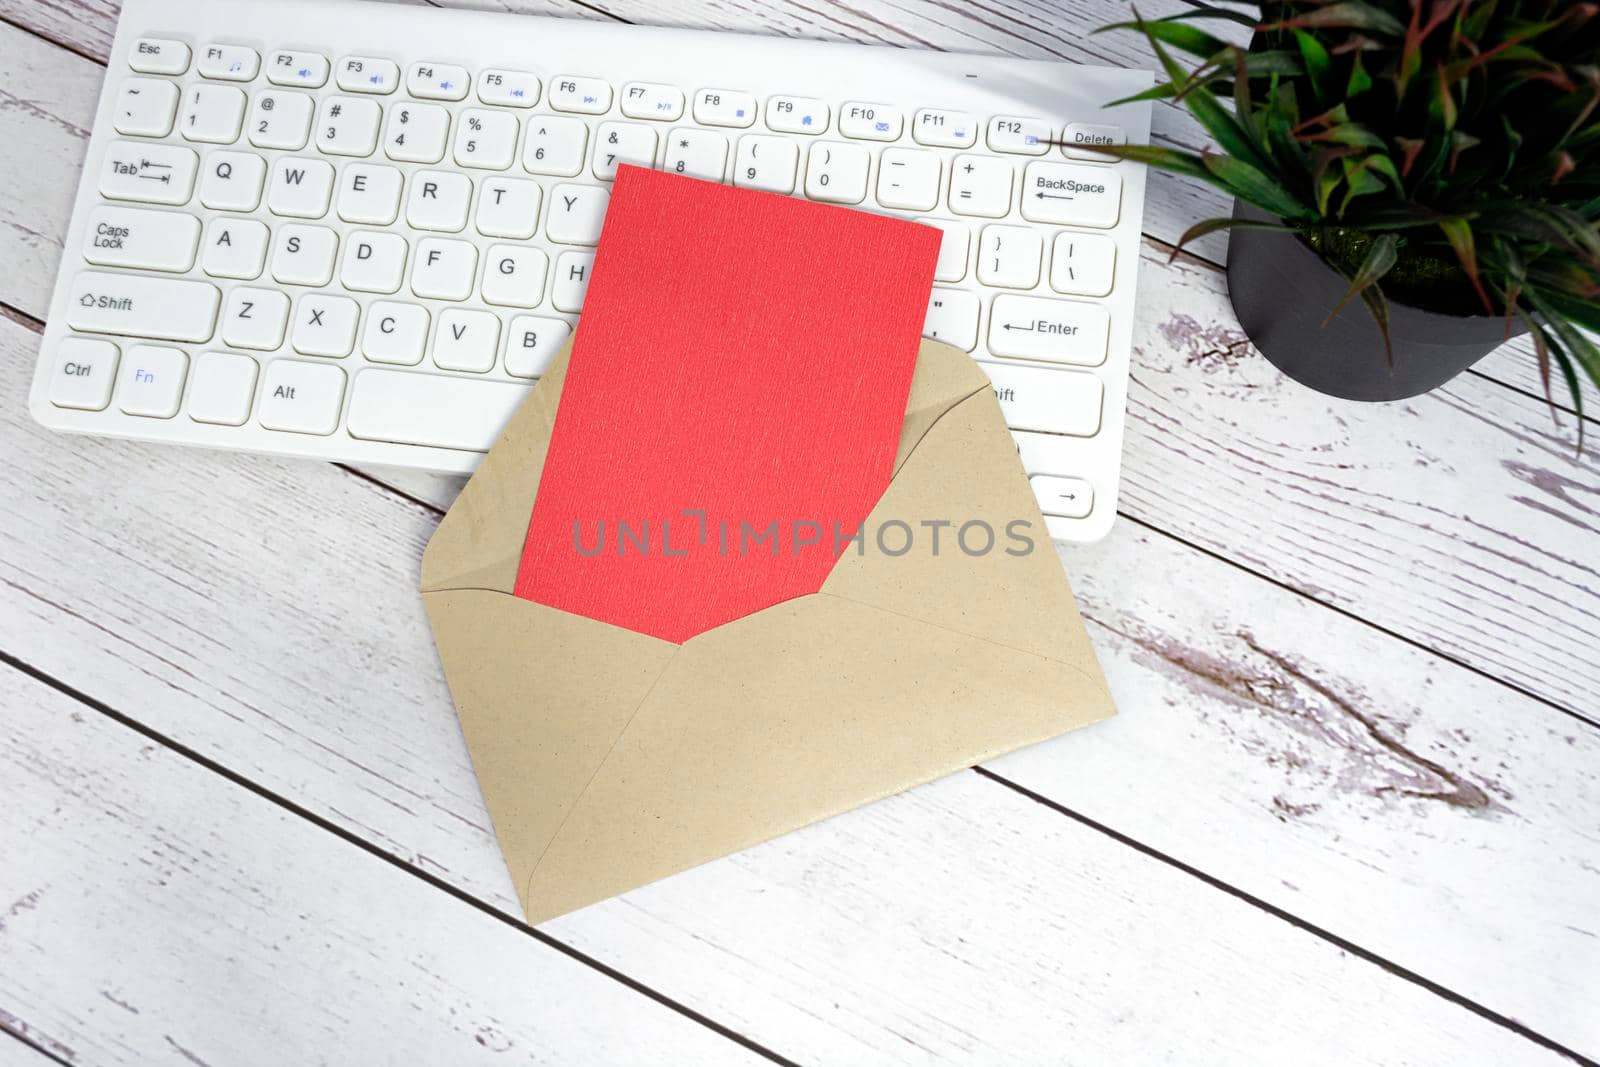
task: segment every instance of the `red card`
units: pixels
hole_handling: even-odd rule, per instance
[[[624,165],[615,182],[514,589],[521,597],[675,642],[794,597],[815,592],[889,483],[941,238],[937,230],[904,221]]]

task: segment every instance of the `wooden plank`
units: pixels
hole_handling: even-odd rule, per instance
[[[310,1063],[336,1047],[343,1062],[464,1063],[512,1055],[544,1062],[754,1062],[745,1051],[492,919],[14,671],[0,685],[1,775],[15,806],[0,835],[14,861],[0,877],[0,899],[16,901],[0,939],[0,991],[34,1027],[96,1062]],[[684,934],[669,942],[631,921],[668,901],[714,913],[737,952],[758,948],[775,922],[794,952],[764,961],[768,987],[795,975],[816,988],[812,1006],[857,1040],[824,1048],[785,1032],[790,1058],[822,1062],[1018,1061],[1065,1042],[1089,1061],[1231,1064],[1255,1055],[1265,1062],[1555,1064],[1563,1058],[990,782],[965,773],[876,807],[874,819],[846,819],[843,834],[819,826],[749,855],[755,872],[774,865],[798,880],[770,893],[765,880],[704,870],[647,891],[600,923],[576,915],[552,928],[642,943],[642,963],[670,982],[719,967],[721,953]],[[861,1018],[855,992],[863,970],[895,992],[957,986],[973,1001],[965,1017],[925,1017],[909,1003],[896,1015]],[[935,907],[900,922],[898,894],[911,894],[910,869],[941,884]],[[967,940],[1012,950],[972,972]],[[878,920],[865,941],[856,908]],[[841,954],[833,936],[856,935]]]
[[[1596,532],[1600,469],[1574,455],[1572,434],[1554,429],[1543,402],[1510,392],[1476,375],[1464,375],[1428,396],[1383,406],[1323,399],[1285,378],[1256,354],[1232,320],[1220,276],[1204,265],[1180,260],[1143,291],[1129,403],[1130,424],[1124,455],[1120,509],[1374,623],[1525,688],[1591,719],[1600,720],[1600,663],[1589,653],[1600,622],[1600,580],[1589,548]],[[1145,267],[1165,261],[1159,250],[1147,249]]]
[[[684,1063],[766,1064],[766,1058],[230,782],[5,665],[0,665],[0,777],[9,810],[0,837],[8,861],[0,875],[0,1003],[70,1060],[139,1065],[347,1062],[486,1063],[515,1059],[544,1063],[657,1063],[663,1048],[678,1050]]]
[[[1597,480],[1591,464],[1574,463],[1570,432],[1554,432],[1542,405],[1467,377],[1439,395],[1408,404],[1374,407],[1325,400],[1287,381],[1249,351],[1233,322],[1220,275],[1192,261],[1169,265],[1164,251],[1151,247],[1143,266],[1124,477],[1124,510],[1434,648],[1576,709],[1600,691],[1600,662],[1579,654],[1600,610],[1600,583],[1574,544],[1593,524],[1585,500]],[[3,204],[39,236],[65,232],[70,201],[62,192],[74,181],[99,75],[93,64],[10,27],[0,27],[0,40],[16,61],[0,74],[0,92],[32,87],[44,115],[22,107],[0,111],[0,137],[40,148],[24,165],[20,152],[0,166],[12,167],[22,195]],[[27,264],[0,283],[0,300],[42,316],[54,270],[50,247],[31,247],[0,231],[0,252]],[[442,505],[454,498],[459,479],[378,474],[422,500]],[[1327,507],[1330,499],[1350,502],[1354,510]]]
[[[1534,1027],[1588,1041],[1592,1024],[1568,1017],[1600,960],[1587,903],[1600,895],[1600,856],[1581,828],[1600,822],[1600,732],[1163,536],[1123,523],[1106,544],[1067,557],[1123,712],[1103,742],[1094,731],[1075,734],[1014,771],[1025,783],[1186,862]],[[0,384],[0,498],[18,503],[0,519],[0,647],[282,793],[386,850],[502,907],[515,909],[413,592],[418,558],[436,515],[332,467],[57,436],[26,422],[15,381]],[[960,1024],[997,1060],[1010,1039],[983,1022],[994,1005],[969,987],[982,974],[996,1001],[1023,997],[1062,945],[924,935],[1008,885],[991,866],[975,886],[959,880],[967,857],[1037,849],[1007,821],[962,809],[929,823],[876,807],[819,828],[820,843],[797,860],[792,837],[563,921],[552,930],[760,1040],[846,1062],[900,1056],[884,1026],[927,1033]],[[1090,890],[1057,877],[1053,852],[1020,877],[1031,895],[1010,905],[1019,924],[1051,928],[1064,902]],[[25,366],[34,335],[0,324],[0,360]],[[1470,799],[1459,806],[1402,794],[1440,789],[1431,762]],[[936,975],[907,1007],[899,968]],[[912,840],[951,850],[919,868],[904,850]],[[892,932],[899,958],[862,958]],[[1410,755],[1359,729],[1363,715]],[[1381,886],[1382,910],[1347,886]],[[1240,694],[1259,690],[1268,706],[1241,706]],[[1248,631],[1264,652],[1225,636]],[[1329,684],[1355,711],[1318,694]],[[1118,929],[1136,920],[1108,912]]]
[[[15,1026],[20,1030],[22,1025],[20,1020],[11,1017],[0,1008],[0,1067],[51,1067],[62,1062],[45,1054],[16,1034],[10,1027]]]

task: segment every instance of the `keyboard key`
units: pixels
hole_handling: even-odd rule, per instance
[[[749,127],[754,123],[757,111],[757,103],[754,97],[747,93],[721,89],[701,89],[694,96],[693,115],[696,122],[707,125],[742,128]]]
[[[455,301],[465,299],[471,294],[476,276],[477,248],[468,242],[429,237],[418,242],[414,259],[411,280],[411,290],[420,297]]]
[[[558,311],[580,312],[593,265],[594,253],[569,251],[561,253],[556,262],[552,298],[553,305]]]
[[[881,158],[877,191],[878,202],[885,207],[922,211],[933,209],[938,202],[941,173],[941,158],[935,153],[913,149],[892,148],[884,150]]]
[[[301,87],[311,89],[320,87],[326,83],[329,72],[329,62],[325,56],[310,52],[282,50],[268,54],[266,74],[268,81],[278,85]]]
[[[1055,237],[1051,259],[1050,286],[1056,291],[1064,294],[1088,296],[1104,296],[1109,294],[1113,284],[1116,249],[1115,242],[1108,235],[1062,232]]]
[[[384,135],[385,153],[389,158],[400,161],[423,163],[437,163],[444,157],[450,123],[450,114],[445,108],[429,104],[397,104],[390,109]]]
[[[494,178],[483,181],[480,191],[474,225],[478,232],[487,236],[520,239],[526,239],[535,235],[542,194],[541,188],[536,182],[518,179]]]
[[[215,277],[248,280],[258,278],[264,269],[270,236],[268,227],[256,220],[216,217],[207,226],[204,251],[201,257],[201,268],[207,274]]]
[[[1113,164],[1118,161],[1114,157],[1092,150],[1091,145],[1121,145],[1126,143],[1126,132],[1121,128],[1116,126],[1073,123],[1066,126],[1062,139],[1062,153],[1068,157],[1082,160]]]
[[[265,90],[255,95],[247,125],[248,139],[257,147],[295,151],[304,147],[308,140],[314,112],[314,100],[310,95],[296,92]]]
[[[376,101],[360,98],[332,96],[324,98],[317,124],[316,146],[318,150],[326,154],[363,157],[371,154],[376,147],[382,115],[381,107]]]
[[[568,244],[593,245],[598,242],[610,195],[608,189],[587,185],[561,184],[552,187],[546,225],[546,234],[551,241]]]
[[[199,158],[191,149],[177,146],[116,141],[107,146],[99,182],[99,193],[110,199],[172,205],[185,204],[193,190]]]
[[[662,168],[673,173],[719,182],[723,180],[727,163],[728,143],[726,137],[720,134],[691,127],[677,127],[668,133]]]
[[[355,378],[348,420],[348,431],[356,438],[486,452],[517,408],[524,402],[530,387],[513,383],[367,368]]]
[[[685,101],[683,91],[675,86],[651,83],[631,82],[622,86],[621,103],[622,113],[627,117],[660,121],[676,121],[683,116]]]
[[[950,209],[957,214],[996,218],[1005,216],[1011,208],[1014,173],[1011,162],[994,157],[967,154],[955,157],[952,161],[949,202]]]
[[[575,176],[583,169],[588,132],[587,126],[580,120],[543,116],[530,116],[522,162],[524,169],[531,173],[558,176]]]
[[[484,373],[494,368],[498,353],[500,321],[496,315],[485,311],[451,308],[440,313],[431,352],[434,364],[442,369],[475,373]]]
[[[840,142],[818,142],[810,148],[804,189],[807,197],[814,200],[844,204],[857,204],[866,198],[870,155],[866,147]]]
[[[913,138],[920,144],[937,147],[969,148],[976,142],[977,121],[971,114],[933,109],[922,109],[917,112],[913,120]]]
[[[179,93],[178,87],[171,82],[149,78],[130,78],[121,86],[112,125],[120,133],[133,136],[164,137],[173,129]]]
[[[1093,489],[1089,482],[1079,478],[1062,477],[1041,474],[1029,477],[1042,514],[1071,518],[1084,518],[1091,512],[1093,504]]]
[[[344,288],[355,291],[389,294],[398,291],[404,276],[408,247],[404,238],[394,233],[370,231],[355,231],[347,237],[340,272],[340,283]]]
[[[469,107],[462,113],[457,128],[453,156],[458,165],[480,169],[504,170],[515,161],[518,134],[518,121],[515,115],[504,112]]]
[[[277,230],[271,264],[272,277],[279,283],[318,287],[328,284],[332,278],[337,257],[338,235],[327,227],[292,224],[282,226]]]
[[[627,123],[608,122],[599,124],[597,131],[592,171],[596,177],[605,180],[613,180],[619,166],[626,163],[648,168],[653,165],[657,136],[656,129]]]
[[[414,365],[420,362],[424,353],[428,334],[429,312],[419,305],[389,301],[377,301],[368,308],[366,325],[362,337],[362,353],[371,361],[407,365]]]
[[[1020,289],[1030,289],[1038,285],[1043,251],[1043,236],[1038,230],[1028,227],[989,225],[983,229],[977,261],[977,278],[983,285]]]
[[[269,210],[275,214],[292,217],[311,219],[320,218],[327,213],[331,199],[334,174],[332,166],[325,161],[299,157],[285,157],[276,161],[273,167],[267,201]]]
[[[1094,374],[980,361],[979,365],[990,378],[1008,426],[1015,429],[1089,437],[1099,432],[1105,387]]]
[[[242,354],[214,351],[201,353],[196,360],[186,407],[189,417],[198,422],[230,426],[242,425],[249,418],[259,367],[254,359]]]
[[[267,351],[273,351],[280,346],[285,334],[290,304],[288,296],[280,291],[249,287],[240,287],[230,290],[221,328],[221,338],[227,346]]]
[[[408,224],[415,228],[445,232],[458,232],[464,228],[468,217],[472,192],[471,180],[460,173],[428,170],[412,173],[406,215]]]
[[[940,341],[969,352],[975,348],[978,334],[979,300],[975,294],[958,290],[934,288],[931,293],[923,331],[924,337]]]
[[[1110,317],[1103,307],[1089,303],[1005,294],[994,299],[988,334],[988,348],[994,354],[1096,367],[1106,360]]]
[[[202,77],[220,80],[246,82],[255,78],[260,69],[260,54],[251,48],[236,45],[215,44],[204,47],[196,67]]]
[[[129,65],[133,70],[145,73],[174,75],[182,73],[188,69],[191,53],[189,47],[182,42],[163,38],[144,37],[136,40],[130,50]]]
[[[872,140],[891,141],[898,139],[903,130],[904,118],[900,111],[887,105],[856,102],[848,102],[841,106],[839,125],[840,133],[847,137]]]
[[[1047,152],[1053,135],[1053,126],[1042,119],[1010,116],[997,116],[989,120],[986,138],[987,145],[992,151],[1032,155],[1041,155]]]
[[[390,60],[360,56],[350,56],[339,60],[336,81],[341,91],[368,94],[386,95],[395,91],[400,79],[398,64]]]
[[[1122,177],[1109,168],[1044,162],[1032,162],[1027,165],[1023,180],[1021,210],[1023,217],[1031,221],[1102,228],[1114,227],[1120,216]]]
[[[942,282],[960,281],[967,274],[970,245],[970,229],[965,222],[927,217],[916,220],[924,224],[933,226],[941,230],[943,234],[935,272],[935,280]]]
[[[83,257],[92,264],[184,273],[194,265],[201,228],[199,219],[187,214],[155,211],[106,205],[96,208],[89,217]]]
[[[116,393],[120,409],[126,414],[144,417],[167,419],[177,415],[187,372],[187,355],[179,349],[163,346],[139,344],[130,347],[121,363]]]
[[[352,351],[360,312],[357,302],[347,297],[318,293],[302,295],[297,303],[290,342],[295,351],[305,354],[339,358],[346,356]]]
[[[766,122],[769,128],[777,132],[812,134],[821,134],[827,129],[830,117],[830,110],[827,104],[814,98],[782,96],[775,96],[768,99],[766,107]]]
[[[756,135],[747,135],[739,139],[734,170],[734,183],[740,186],[787,194],[794,191],[798,153],[798,145],[790,139]]]
[[[204,282],[87,271],[74,277],[66,300],[68,325],[78,330],[160,340],[198,342],[209,340],[214,331],[220,298],[218,287]]]
[[[186,140],[209,143],[230,144],[238,139],[247,101],[244,92],[231,86],[199,84],[186,89],[184,114],[178,129]]]
[[[107,408],[113,388],[119,356],[119,349],[111,342],[68,336],[58,344],[56,360],[52,368],[48,394],[50,402],[57,407],[96,411]]]
[[[506,372],[516,377],[535,378],[542,376],[551,361],[572,332],[571,324],[564,320],[538,316],[520,315],[512,318],[508,328],[505,361]]]
[[[385,226],[397,219],[403,186],[403,176],[401,170],[386,166],[355,163],[346,166],[341,175],[336,210],[342,220],[359,224]]]
[[[341,368],[325,363],[313,363],[280,358],[270,362],[264,374],[257,420],[261,426],[273,430],[323,436],[333,433],[338,427],[345,385],[345,374]]]
[[[200,200],[205,207],[217,210],[246,212],[255,210],[259,206],[266,173],[266,160],[251,152],[214,152],[207,156],[204,175],[201,180]]]
[[[562,75],[552,78],[549,94],[549,104],[554,110],[587,114],[603,114],[610,108],[612,96],[611,86],[603,80],[569,75]]]
[[[541,83],[537,76],[529,72],[499,69],[490,69],[480,73],[477,84],[477,96],[483,103],[520,108],[532,108],[540,97]]]
[[[469,73],[460,66],[427,62],[412,65],[407,76],[407,90],[411,95],[420,99],[429,99],[455,101],[466,97],[471,80]]]
[[[539,249],[519,245],[497,244],[487,249],[481,289],[482,297],[486,303],[510,307],[531,308],[541,303],[548,266],[548,256]]]

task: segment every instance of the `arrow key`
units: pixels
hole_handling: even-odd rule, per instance
[[[1087,481],[1077,478],[1042,475],[1033,475],[1029,479],[1043,514],[1072,518],[1085,518],[1093,508],[1093,488]]]

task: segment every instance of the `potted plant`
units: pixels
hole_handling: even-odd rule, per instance
[[[1263,354],[1290,376],[1329,395],[1364,400],[1398,399],[1434,389],[1514,334],[1531,330],[1548,397],[1553,365],[1565,380],[1581,417],[1580,377],[1600,383],[1600,351],[1585,332],[1600,329],[1600,3],[1568,0],[1266,0],[1253,4],[1186,1],[1190,11],[1104,27],[1142,31],[1163,66],[1167,80],[1141,96],[1181,101],[1215,140],[1221,151],[1196,153],[1155,146],[1115,146],[1105,151],[1209,182],[1236,198],[1233,217],[1204,220],[1184,233],[1178,246],[1217,230],[1232,229],[1227,265],[1231,299],[1242,325]],[[1174,59],[1174,49],[1199,59],[1186,66]],[[1345,312],[1359,298],[1370,314]]]

